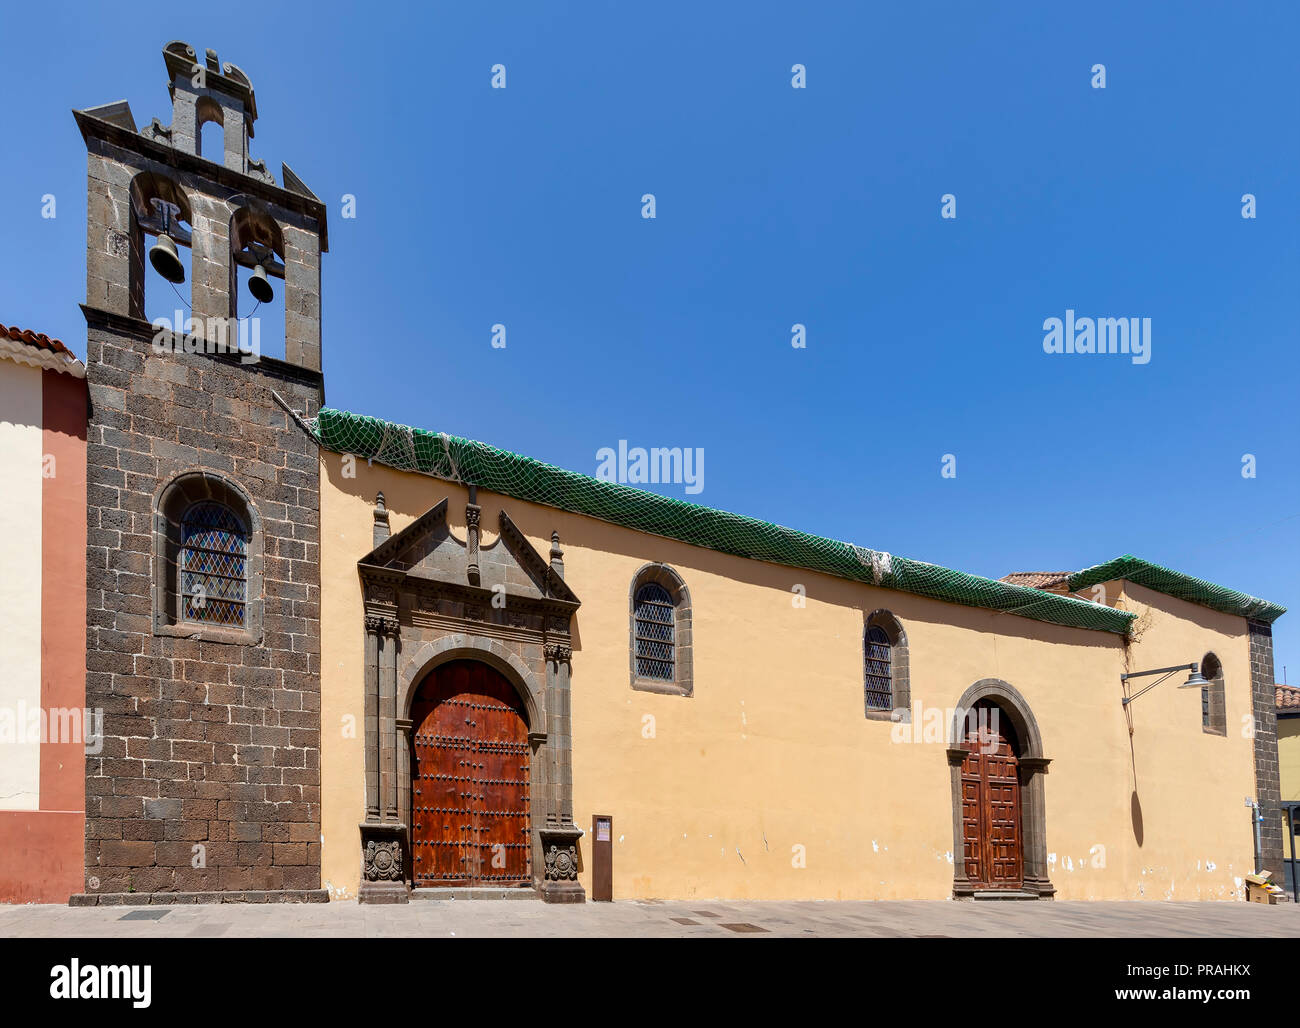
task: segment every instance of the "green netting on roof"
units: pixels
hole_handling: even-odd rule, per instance
[[[1285,607],[1125,554],[1111,561],[1082,570],[1068,577],[1068,586],[1072,591],[1084,589],[1101,582],[1124,579],[1166,594],[1223,612],[1271,623],[1285,612]]]
[[[768,522],[713,509],[612,482],[603,481],[475,441],[327,408],[307,424],[325,449],[373,460],[404,471],[414,471],[591,517],[628,528],[751,559],[805,569],[949,602],[1005,612],[1060,625],[1126,634],[1134,615],[1095,603],[959,572],[943,567],[800,532]]]

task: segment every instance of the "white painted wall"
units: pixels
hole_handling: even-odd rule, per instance
[[[41,695],[42,463],[42,370],[0,359],[0,810],[33,810],[39,807],[39,739],[31,738],[33,711],[40,711]]]

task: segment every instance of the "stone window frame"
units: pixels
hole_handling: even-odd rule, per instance
[[[1223,671],[1221,662],[1215,653],[1210,651],[1203,656],[1199,666],[1202,675],[1209,680],[1209,685],[1201,687],[1202,707],[1202,717],[1201,728],[1203,733],[1223,737],[1227,737],[1226,692]]]
[[[158,490],[153,503],[153,562],[152,613],[154,635],[242,645],[260,645],[263,635],[264,577],[263,527],[260,513],[246,490],[226,476],[205,470],[190,470],[172,477]],[[181,545],[181,519],[190,506],[203,501],[217,502],[231,509],[248,528],[249,538],[245,563],[246,573],[245,625],[241,628],[180,620],[178,558]]]
[[[910,658],[906,633],[900,620],[891,611],[882,608],[871,612],[864,618],[860,656],[865,719],[870,720],[910,723]],[[887,710],[869,706],[867,694],[866,657],[869,631],[872,627],[881,629],[889,641],[890,648],[891,704]]]
[[[630,685],[633,690],[688,697],[693,696],[692,611],[689,591],[682,577],[670,565],[651,561],[638,569],[632,579],[629,591],[629,661]],[[636,660],[636,597],[642,587],[653,582],[665,588],[674,603],[674,677],[672,681],[638,676]]]

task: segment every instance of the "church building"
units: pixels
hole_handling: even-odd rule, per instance
[[[1243,876],[1281,857],[1281,832],[1271,627],[1283,607],[1127,555],[1084,569],[993,580],[600,480],[457,436],[323,405],[321,259],[328,249],[327,207],[287,165],[277,179],[249,153],[258,108],[250,78],[238,67],[176,41],[165,47],[172,120],[139,128],[125,103],[74,112],[88,151],[86,706],[104,710],[102,751],[85,759],[85,883],[72,902],[299,901],[407,902],[429,897],[587,899],[1243,899]],[[256,298],[283,296],[284,358],[250,352],[239,329],[249,310],[245,284]],[[150,271],[189,288],[192,321],[170,331],[145,318]],[[1257,798],[1265,817],[1258,856],[1246,797]]]

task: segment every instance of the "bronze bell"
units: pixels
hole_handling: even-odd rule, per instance
[[[150,249],[149,256],[152,266],[160,276],[171,283],[177,284],[185,281],[185,272],[178,256],[176,245],[170,235],[162,234],[158,238],[154,246]]]
[[[258,264],[248,282],[248,288],[253,297],[261,303],[270,303],[274,297],[274,293],[265,269],[262,265]]]

